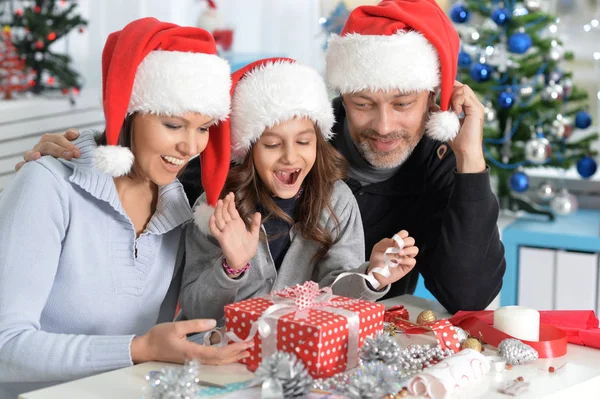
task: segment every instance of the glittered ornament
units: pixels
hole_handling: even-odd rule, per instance
[[[51,32],[47,35],[47,39],[50,41],[52,41],[56,39],[57,35],[55,32]]]
[[[454,327],[455,331],[455,332],[457,335],[459,343],[461,343],[461,344],[469,338],[469,333],[463,329],[459,327]]]
[[[569,193],[567,189],[563,189],[552,199],[550,204],[553,211],[560,215],[568,215],[577,211],[578,207],[578,202],[577,198],[573,195]]]
[[[472,66],[470,70],[470,74],[473,79],[477,82],[481,83],[489,80],[492,76],[493,68],[490,66],[485,64],[477,63]]]
[[[258,383],[262,383],[263,387],[263,394],[266,390],[272,394],[276,394],[285,398],[299,398],[307,396],[312,388],[313,380],[302,362],[293,354],[282,352],[277,352],[270,357],[263,359],[255,373],[254,379],[251,385]]]
[[[40,13],[41,11],[41,7],[36,5],[33,9],[35,13]]]
[[[541,1],[539,0],[527,0],[525,3],[525,7],[531,12],[536,12],[540,11],[541,7]]]
[[[575,124],[577,128],[582,129],[586,129],[591,126],[592,120],[591,115],[587,112],[583,111],[579,111],[576,115],[575,120]]]
[[[530,346],[517,339],[509,338],[501,341],[498,347],[498,356],[506,360],[507,364],[516,365],[521,365],[526,364],[538,359],[538,352]]]
[[[436,321],[437,320],[437,316],[435,314],[432,310],[423,310],[418,316],[416,320],[417,324],[422,325],[432,323]]]
[[[470,12],[466,6],[462,4],[457,4],[452,7],[450,11],[450,15],[453,22],[461,24],[464,23],[468,22],[471,16]]]
[[[538,165],[545,163],[550,157],[552,153],[552,148],[551,144],[548,139],[542,136],[538,136],[533,138],[526,143],[525,148],[525,159],[529,162]]]
[[[510,180],[510,186],[512,190],[518,193],[522,193],[526,191],[529,187],[529,178],[525,173],[521,171],[517,171],[511,175]]]
[[[35,42],[35,48],[39,50],[43,49],[44,47],[44,42],[40,40],[39,40]]]
[[[561,85],[556,84],[552,82],[547,86],[545,87],[541,94],[542,100],[549,102],[558,101],[562,101],[564,97],[564,91]]]
[[[539,200],[543,202],[548,202],[553,199],[556,195],[556,186],[552,183],[548,181],[545,181],[540,184],[536,190],[536,195]]]
[[[530,35],[524,32],[518,32],[511,35],[508,40],[508,48],[510,52],[518,54],[522,54],[526,53],[533,44],[532,39]]]
[[[506,109],[507,109],[511,108],[514,104],[517,98],[515,93],[506,91],[508,92],[503,92],[499,95],[498,100],[498,102],[501,108]]]
[[[463,51],[462,50],[459,54],[458,59],[458,65],[461,67],[468,67],[470,66],[472,62],[472,58],[471,57],[467,52]]]
[[[198,377],[200,368],[200,364],[196,361],[188,361],[181,367],[176,367],[166,368],[159,371],[151,371],[145,378],[149,384],[149,396],[154,399],[194,398],[202,387],[197,383],[200,381]]]
[[[496,24],[501,26],[507,24],[510,19],[511,14],[509,10],[505,8],[498,8],[493,11],[491,17],[492,19]]]
[[[529,14],[529,12],[528,10],[523,3],[518,3],[514,5],[513,10],[512,12],[514,17],[519,17],[524,16]]]
[[[482,348],[482,345],[480,341],[474,338],[468,338],[463,342],[462,343],[461,348],[464,349],[472,349],[476,351],[477,352],[481,352]]]
[[[589,178],[595,174],[597,169],[597,164],[595,160],[590,156],[586,156],[582,158],[577,162],[577,170],[581,177],[585,178]]]
[[[401,350],[396,341],[390,335],[383,333],[377,333],[376,337],[367,337],[360,352],[360,356],[363,361],[380,361],[384,363],[389,364],[396,362],[399,356]]]
[[[566,116],[567,115],[558,114],[555,120],[552,122],[551,131],[554,136],[559,139],[567,139],[572,135],[574,130],[574,126],[572,121],[570,117]]]

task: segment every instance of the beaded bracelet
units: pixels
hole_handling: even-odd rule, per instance
[[[225,271],[227,274],[238,275],[246,271],[250,268],[250,263],[248,262],[243,268],[236,270],[230,268],[227,262],[225,257],[223,257],[222,262],[222,266]]]

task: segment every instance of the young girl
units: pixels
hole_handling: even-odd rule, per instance
[[[322,286],[331,285],[340,273],[351,271],[364,275],[377,267],[383,267],[383,252],[396,244],[392,239],[384,240],[375,246],[370,263],[364,263],[364,245],[363,228],[357,203],[351,191],[342,181],[345,163],[341,155],[328,143],[334,119],[324,83],[316,71],[288,59],[270,59],[256,62],[233,74],[232,118],[220,125],[222,132],[231,130],[232,158],[236,165],[231,169],[223,192],[228,194],[219,200],[215,209],[207,206],[205,194],[199,198],[195,216],[196,228],[188,228],[186,234],[186,263],[180,300],[184,316],[188,318],[201,317],[222,319],[225,305],[310,280],[316,281]],[[404,276],[413,266],[417,249],[408,233],[400,232],[404,248],[399,267],[392,268],[389,278],[375,272],[376,285],[382,288]],[[346,277],[334,286],[334,292],[339,295],[375,300],[384,295],[389,288],[376,290],[359,276]]]
[[[0,397],[15,397],[21,392],[149,360],[179,362],[192,357],[210,363],[237,361],[246,355],[247,345],[232,345],[221,351],[189,342],[185,335],[212,328],[216,321],[200,320],[154,325],[160,321],[172,321],[179,292],[182,259],[183,225],[193,217],[182,187],[175,178],[190,158],[201,153],[207,202],[215,204],[223,185],[229,164],[229,136],[208,134],[209,125],[228,116],[230,79],[228,64],[217,57],[214,39],[204,30],[177,26],[148,18],[133,22],[108,37],[103,54],[103,103],[106,119],[105,146],[98,146],[91,134],[83,134],[75,143],[81,153],[79,159],[67,161],[44,157],[23,167],[0,195],[0,374]]]

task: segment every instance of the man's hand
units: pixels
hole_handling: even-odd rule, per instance
[[[59,133],[47,133],[43,135],[38,143],[34,146],[32,150],[25,152],[23,158],[24,160],[15,165],[15,170],[17,171],[27,162],[36,160],[45,155],[49,155],[55,158],[61,158],[69,160],[80,157],[80,150],[70,142],[79,137],[79,131],[71,129],[63,134]]]
[[[479,101],[472,89],[468,86],[456,81],[452,92],[451,103],[452,110],[458,114],[464,113],[464,119],[461,120],[461,128],[456,138],[449,143],[455,155],[457,164],[457,171],[460,173],[480,173],[485,171],[486,165],[482,147],[483,137],[483,130],[485,111],[483,104]]]

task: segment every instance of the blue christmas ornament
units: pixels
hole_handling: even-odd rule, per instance
[[[589,113],[584,111],[581,111],[576,114],[575,120],[575,124],[577,128],[581,129],[585,129],[591,126],[592,121],[591,117]]]
[[[467,67],[471,66],[472,60],[471,56],[467,53],[461,50],[458,56],[458,65],[461,67]]]
[[[508,45],[510,52],[518,54],[524,54],[534,44],[529,34],[522,32],[512,34],[509,38]]]
[[[507,109],[511,108],[514,104],[517,98],[515,93],[511,92],[504,92],[499,95],[498,100],[499,104],[502,108]]]
[[[491,66],[485,64],[477,63],[472,66],[470,70],[470,75],[475,81],[480,83],[491,79],[492,72],[493,70]]]
[[[340,1],[335,8],[328,17],[324,17],[320,18],[319,22],[322,26],[323,30],[328,34],[340,34],[347,19],[350,13],[347,7],[343,1]]]
[[[453,22],[458,23],[465,23],[469,21],[471,15],[469,10],[463,5],[462,4],[458,4],[454,6],[453,6],[450,11],[450,15]]]
[[[492,12],[491,18],[496,24],[501,26],[506,24],[510,19],[511,13],[508,9],[504,8],[498,8]]]
[[[586,156],[577,162],[577,170],[580,175],[584,178],[589,178],[594,175],[597,169],[597,164],[595,160],[590,156]]]
[[[510,179],[510,186],[512,190],[518,193],[522,193],[528,190],[529,186],[529,180],[527,175],[523,172],[514,172]]]

